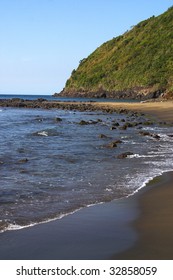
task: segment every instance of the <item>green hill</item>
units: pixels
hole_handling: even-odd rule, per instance
[[[104,97],[123,98],[141,98],[141,99],[163,96],[173,96],[173,6],[164,13],[159,16],[150,18],[141,22],[122,35],[104,43],[86,58],[81,60],[77,69],[72,71],[71,77],[67,81],[65,87],[60,94],[62,96]]]

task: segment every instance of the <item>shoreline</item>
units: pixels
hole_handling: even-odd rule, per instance
[[[118,253],[129,248],[133,244],[135,243],[137,236],[130,223],[138,216],[138,207],[135,201],[126,198],[110,202],[99,204],[81,209],[74,213],[53,221],[18,230],[7,231],[0,234],[0,260],[101,260],[110,259],[112,255],[116,252]]]
[[[102,102],[88,102],[84,101],[80,102],[74,101],[76,102],[62,101],[48,101],[41,98],[36,100],[27,100],[16,98],[12,99],[0,99],[0,108],[5,108],[12,107],[16,108],[51,109],[73,110],[86,111],[92,111],[101,110],[107,112],[120,112],[125,113],[134,112],[143,113],[155,118],[157,120],[173,124],[173,100],[167,101],[157,101],[153,102],[149,101],[145,102],[106,102],[108,101]]]
[[[60,259],[65,260],[69,259],[74,260],[89,260],[95,259],[99,260],[114,259],[173,259],[172,245],[173,240],[172,233],[167,228],[167,236],[166,240],[163,238],[162,243],[155,242],[158,246],[157,250],[153,251],[153,244],[150,240],[152,236],[161,238],[162,230],[159,234],[158,227],[163,230],[165,223],[158,223],[153,227],[151,233],[148,224],[153,217],[148,221],[147,213],[151,214],[151,210],[154,209],[153,202],[154,196],[157,203],[158,195],[161,196],[162,203],[166,203],[163,200],[166,189],[167,196],[170,197],[170,190],[173,195],[171,187],[173,178],[173,171],[164,174],[153,179],[137,192],[133,195],[128,197],[84,208],[74,213],[57,220],[18,230],[7,231],[0,234],[0,260],[30,259],[51,260]],[[173,205],[168,206],[172,208],[167,210],[168,216],[168,221],[171,225],[170,215]],[[163,240],[170,244],[169,248],[162,246]],[[159,217],[162,215],[158,213]]]
[[[119,254],[115,254],[112,258],[113,259],[130,260],[134,259],[145,260],[173,260],[173,253],[172,249],[173,243],[173,230],[172,217],[173,207],[172,203],[173,191],[173,171],[164,173],[161,177],[156,177],[150,184],[148,189],[142,190],[140,195],[138,201],[140,208],[140,214],[138,218],[134,221],[134,226],[138,233],[138,239],[133,246],[129,249]]]
[[[119,109],[123,109],[131,111],[135,111],[141,113],[143,113],[155,118],[158,122],[158,120],[161,121],[169,122],[173,123],[173,101],[157,101],[153,102],[147,101],[149,102],[134,102],[136,103],[128,102],[111,102],[105,103],[107,102],[97,103],[93,105],[97,107],[98,105],[100,108],[104,108]]]
[[[132,196],[107,203],[100,204],[84,208],[74,213],[57,220],[48,222],[17,230],[6,231],[0,234],[0,260],[19,259],[79,259],[103,259],[173,259],[173,254],[171,250],[173,243],[172,235],[173,231],[171,220],[173,209],[171,198],[173,195],[173,188],[171,188],[173,180],[173,172],[167,172],[151,181]],[[89,103],[82,105],[84,109],[101,110],[124,110],[144,113],[170,124],[173,119],[173,102],[166,102],[162,103],[154,102],[152,103],[134,103]],[[55,110],[58,104],[58,109],[80,108],[81,104],[67,103],[63,104],[56,103]]]

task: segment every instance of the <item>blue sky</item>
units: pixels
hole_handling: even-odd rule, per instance
[[[77,68],[80,60],[86,57],[104,42],[123,33],[142,20],[146,19],[153,15],[157,16],[165,11],[173,4],[173,0],[0,0],[0,94],[7,93],[24,94],[50,94],[61,91],[65,84],[73,69]]]

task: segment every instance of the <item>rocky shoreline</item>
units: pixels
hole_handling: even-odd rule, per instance
[[[154,134],[142,129],[145,127],[154,125],[155,121],[150,120],[145,114],[145,113],[137,111],[130,109],[119,107],[119,108],[111,106],[105,103],[103,107],[101,103],[93,102],[69,102],[49,101],[45,100],[47,99],[40,98],[36,100],[26,100],[18,98],[14,98],[12,99],[4,99],[0,100],[0,107],[4,107],[8,108],[9,107],[20,108],[43,109],[55,109],[66,110],[86,112],[99,111],[105,112],[110,114],[115,112],[120,115],[123,114],[127,115],[126,120],[121,118],[121,122],[112,122],[110,130],[120,129],[118,130],[126,130],[130,128],[135,127],[139,129],[139,134],[142,138],[147,136],[151,139],[160,140],[160,135]],[[86,126],[92,124],[97,124],[102,120],[98,119],[97,121],[91,121],[81,120],[78,125]],[[107,148],[115,148],[122,142],[119,140],[115,140],[110,142],[107,146]],[[117,156],[120,160],[129,156],[133,156],[132,152],[128,151]],[[171,124],[164,121],[159,121],[158,124],[161,125],[169,125]],[[107,138],[107,136],[103,134],[99,135],[100,138]],[[60,118],[56,118],[55,121],[60,122],[63,120]],[[21,163],[24,163],[28,161],[28,159],[22,159]],[[172,137],[172,135],[169,136]]]
[[[17,108],[48,109],[55,109],[77,111],[82,111],[80,112],[88,111],[92,112],[93,111],[100,111],[108,113],[113,113],[115,112],[119,114],[129,114],[135,117],[136,116],[149,114],[147,110],[141,110],[142,107],[146,105],[147,107],[153,104],[152,107],[156,104],[160,106],[161,105],[167,102],[149,102],[152,104],[146,103],[124,103],[120,102],[116,103],[108,102],[96,102],[92,101],[86,102],[79,102],[75,101],[71,102],[67,101],[47,101],[49,100],[43,98],[39,98],[35,100],[30,100],[19,98],[14,98],[10,99],[0,99],[0,107],[7,107],[5,108],[12,107]],[[160,121],[160,124],[166,124],[165,120],[164,122]],[[170,123],[170,120],[168,120],[168,123]],[[125,125],[123,129],[126,129]],[[171,103],[171,107],[172,109],[172,105]],[[168,111],[170,111],[169,108]]]
[[[5,107],[26,108],[34,108],[39,109],[37,108],[48,109],[56,109],[67,110],[88,111],[103,111],[108,113],[112,113],[114,112],[128,114],[131,110],[120,108],[114,108],[104,107],[92,101],[88,102],[82,102],[52,101],[47,101],[46,99],[40,98],[36,100],[28,100],[17,98],[14,98],[10,99],[1,99],[0,102],[0,107]],[[94,105],[97,104],[96,106]]]
[[[32,108],[53,109],[72,110],[81,110],[79,111],[91,110],[93,109],[92,105],[89,103],[84,103],[70,102],[52,101],[46,101],[48,100],[41,98],[36,99],[38,100],[28,100],[17,98],[13,98],[11,99],[1,99],[0,102],[0,107],[6,107],[25,108]]]
[[[64,89],[59,93],[54,93],[53,97],[69,97],[74,98],[72,97],[84,98],[82,97],[89,98],[95,98],[116,99],[121,100],[119,99],[131,100],[135,100],[142,101],[151,99],[156,100],[159,98],[166,98],[165,90],[152,90],[154,89],[149,87],[145,88],[141,88],[137,87],[136,88],[124,90],[122,91],[115,91],[99,90],[95,91],[89,90],[90,91],[82,90],[72,90]]]

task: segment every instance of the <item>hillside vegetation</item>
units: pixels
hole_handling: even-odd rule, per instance
[[[67,81],[65,87],[61,93],[64,96],[80,96],[89,97],[93,96],[102,97],[127,98],[151,98],[161,96],[159,95],[170,97],[172,96],[173,88],[173,6],[166,11],[166,12],[159,16],[150,18],[141,22],[125,33],[103,44],[86,58],[81,60],[77,69],[72,71],[71,77]]]

